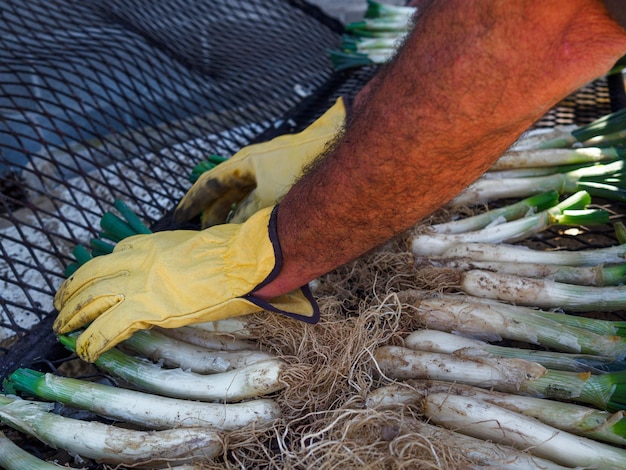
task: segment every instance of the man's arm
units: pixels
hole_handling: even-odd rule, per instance
[[[478,177],[534,122],[565,96],[607,71],[626,51],[626,33],[609,14],[600,0],[521,1],[483,0],[434,0],[423,3],[415,29],[396,58],[356,100],[354,113],[343,137],[327,155],[290,190],[278,208],[278,234],[283,254],[283,266],[279,276],[254,294],[268,299],[287,292],[359,256],[413,225],[449,201]]]

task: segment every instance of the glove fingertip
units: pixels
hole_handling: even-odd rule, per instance
[[[52,327],[53,331],[57,334],[65,334],[69,332],[70,330],[66,327],[66,323],[63,318],[57,317],[53,323]]]
[[[103,353],[115,346],[115,343],[101,333],[96,331],[94,332],[88,329],[78,337],[76,343],[76,352],[79,357],[86,362],[93,363],[97,361]],[[101,339],[97,339],[94,335],[95,332]]]

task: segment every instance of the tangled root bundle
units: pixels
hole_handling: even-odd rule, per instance
[[[205,468],[267,468],[294,469],[311,468],[322,469],[347,468],[463,468],[468,462],[462,451],[440,437],[447,432],[426,424],[419,410],[400,406],[382,410],[365,408],[365,398],[371,390],[387,382],[377,370],[372,358],[373,349],[383,344],[401,344],[401,337],[420,326],[404,309],[396,293],[415,286],[414,259],[403,240],[399,238],[372,253],[321,278],[315,290],[322,313],[322,320],[315,326],[276,315],[261,314],[250,317],[249,325],[262,347],[284,359],[290,366],[283,376],[286,388],[274,397],[284,411],[282,418],[266,428],[248,427],[226,435],[225,453],[221,461]]]

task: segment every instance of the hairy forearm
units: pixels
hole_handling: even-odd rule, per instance
[[[485,171],[518,136],[563,97],[608,70],[626,50],[626,34],[607,14],[599,0],[565,0],[559,1],[433,0],[424,3],[413,32],[396,58],[358,99],[343,137],[329,153],[291,189],[279,206],[278,233],[284,257],[283,269],[277,279],[259,291],[260,296],[269,297],[286,292],[357,257],[413,225],[449,201]]]

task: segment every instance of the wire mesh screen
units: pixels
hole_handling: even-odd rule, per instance
[[[63,280],[63,267],[70,262],[72,247],[97,235],[99,219],[117,197],[123,200],[146,222],[153,225],[191,187],[188,177],[193,166],[211,153],[229,156],[246,144],[305,126],[325,110],[338,94],[354,94],[374,71],[367,69],[334,75],[325,51],[339,40],[342,26],[306,2],[278,0],[158,0],[97,0],[77,2],[69,0],[9,0],[0,2],[0,289],[0,376],[16,366],[50,354],[54,344],[49,341],[53,293]]]

